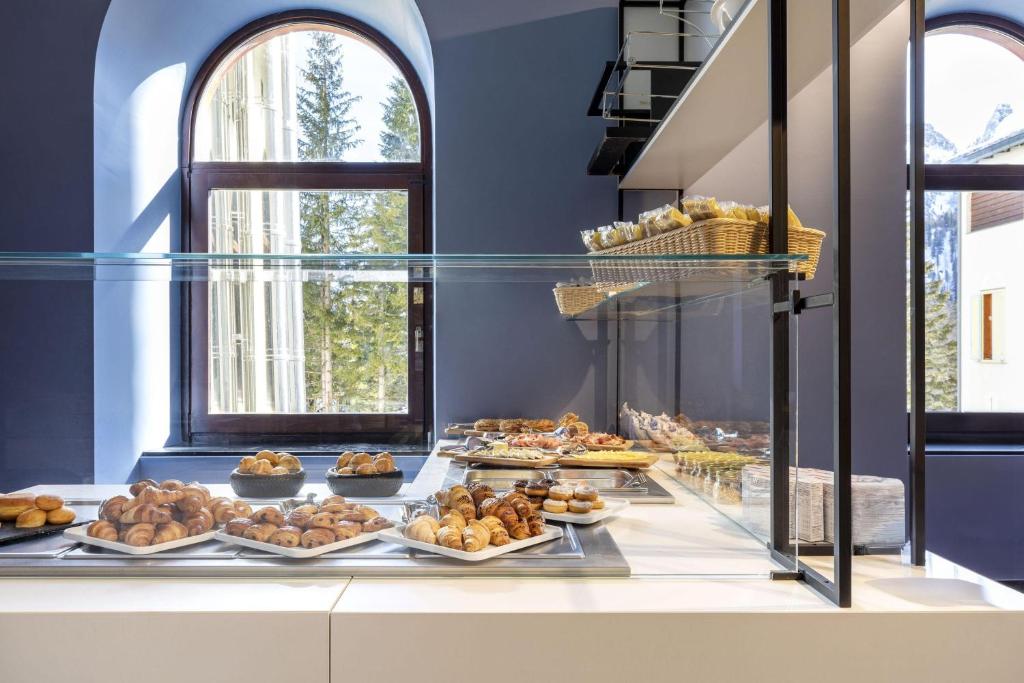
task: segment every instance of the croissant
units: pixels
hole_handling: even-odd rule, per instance
[[[164,524],[172,521],[172,516],[170,512],[148,503],[134,507],[124,512],[118,521],[122,524],[134,524],[139,523],[160,524]]]
[[[508,532],[511,537],[517,540],[523,540],[531,537],[531,532],[528,523],[517,518],[516,522],[510,525],[505,525]]]
[[[531,536],[539,536],[545,532],[545,524],[542,515],[536,512],[531,512],[525,519]]]
[[[476,519],[476,505],[470,493],[464,486],[456,485],[451,488],[449,492],[447,506],[460,512],[467,521]]]
[[[313,548],[333,543],[337,541],[336,532],[331,529],[323,528],[312,528],[305,531],[302,535],[300,540],[301,544],[304,548]]]
[[[157,506],[165,504],[174,503],[184,497],[184,493],[179,490],[173,491],[164,491],[151,486],[147,486],[138,493],[135,498],[128,501],[124,504],[124,511],[137,506],[148,503]]]
[[[469,521],[466,528],[462,531],[463,537],[463,549],[468,552],[476,552],[485,549],[490,541],[490,533],[487,527],[480,522],[474,519]]]
[[[151,545],[155,534],[155,526],[150,523],[139,523],[128,526],[124,532],[124,542],[129,545],[136,547],[142,547]]]
[[[494,516],[486,516],[479,520],[490,532],[490,544],[497,546],[502,546],[511,542],[509,534],[507,530],[498,518]]]
[[[509,531],[512,535],[512,527],[520,521],[513,507],[507,502],[501,499],[495,498],[489,498],[482,502],[480,508],[481,514],[485,516],[490,515],[496,516]]]
[[[436,537],[438,545],[448,548],[459,550],[463,550],[463,529],[455,526],[443,526],[437,534]]]
[[[451,510],[439,520],[439,524],[443,527],[454,527],[459,529],[460,531],[467,526],[467,521],[463,515],[456,510]]]
[[[233,503],[228,499],[224,497],[211,499],[207,509],[213,514],[215,522],[219,524],[224,524],[238,516]]]
[[[99,519],[114,522],[119,520],[123,512],[123,505],[128,502],[128,498],[122,495],[118,495],[110,498],[102,502],[99,508],[98,515]]]
[[[205,508],[200,508],[196,513],[183,517],[182,522],[188,530],[189,536],[196,536],[207,532],[211,530],[214,524],[214,520],[212,514]]]
[[[530,515],[532,511],[528,497],[525,494],[515,491],[504,493],[501,498],[512,506],[515,512],[520,518],[525,519]]]
[[[406,526],[403,533],[408,538],[417,541],[430,544],[436,544],[437,540],[437,532],[440,530],[435,519],[425,515],[416,518]]]
[[[160,483],[157,487],[158,488],[165,491],[176,491],[181,489],[185,487],[184,482],[176,479],[168,479]]]
[[[237,516],[244,517],[248,517],[252,514],[252,510],[251,506],[244,502],[244,501],[238,500],[234,501],[234,506]]]
[[[188,531],[186,527],[178,522],[173,521],[156,525],[156,530],[152,540],[153,545],[181,539],[188,537]]]
[[[488,485],[477,482],[467,487],[467,488],[470,493],[475,505],[479,505],[484,500],[488,498],[495,497],[495,491]]]
[[[129,489],[130,496],[136,496],[147,487],[157,488],[158,486],[157,482],[151,479],[143,479],[131,485]]]
[[[98,520],[91,523],[87,528],[87,536],[109,541],[118,541],[118,531],[115,525],[109,521],[105,520]]]
[[[185,494],[180,500],[176,501],[177,507],[183,512],[187,514],[195,513],[200,507],[206,507],[210,501],[209,493],[204,489],[190,484],[180,490]]]

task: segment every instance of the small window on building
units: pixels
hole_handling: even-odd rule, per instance
[[[1005,289],[1000,289],[982,292],[977,299],[977,309],[976,328],[978,341],[976,359],[985,362],[1005,362],[1004,341],[1005,317]]]

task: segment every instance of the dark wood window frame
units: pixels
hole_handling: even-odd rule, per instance
[[[405,55],[379,31],[359,21],[337,13],[307,10],[277,13],[252,22],[234,33],[211,54],[193,81],[182,120],[181,180],[182,184],[182,252],[207,252],[209,191],[216,189],[336,190],[402,190],[408,193],[409,253],[432,253],[432,130],[427,97],[419,77]],[[195,162],[192,141],[200,97],[223,60],[255,37],[295,24],[316,24],[356,34],[382,50],[398,68],[410,88],[419,114],[421,159],[415,162]],[[332,442],[364,441],[417,443],[425,440],[432,420],[431,285],[418,283],[420,298],[410,285],[408,294],[409,412],[405,414],[210,414],[207,405],[208,383],[208,289],[205,282],[182,285],[181,387],[182,441],[193,444],[243,443],[267,440],[278,442]],[[422,330],[422,339],[417,350],[416,328]]]
[[[1024,413],[928,412],[926,418],[928,443],[969,444],[981,443],[1004,444],[1024,444]],[[927,164],[925,168],[925,191],[1024,192],[1024,164]],[[1004,18],[980,13],[951,13],[929,19],[926,23],[926,31],[931,34],[949,32],[956,32],[992,40],[1024,59],[1024,27]]]

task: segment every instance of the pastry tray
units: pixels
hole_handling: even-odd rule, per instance
[[[455,462],[517,468],[538,468],[549,467],[555,464],[559,460],[559,456],[553,454],[530,460],[517,458],[511,458],[495,456],[474,455],[470,453],[454,455],[453,459]]]
[[[652,453],[643,458],[631,458],[617,459],[609,458],[591,459],[584,456],[566,456],[559,459],[558,464],[563,467],[596,467],[622,469],[647,469],[660,460],[660,454]]]
[[[400,545],[427,552],[470,562],[479,562],[563,537],[563,528],[546,524],[543,534],[526,539],[511,542],[503,546],[490,546],[478,552],[470,552],[448,548],[407,538],[403,534],[405,524],[377,532],[379,540]]]
[[[630,440],[626,440],[624,443],[617,445],[583,444],[579,444],[591,451],[626,451],[633,447],[634,442]]]
[[[624,499],[616,498],[603,498],[606,506],[602,509],[592,511],[588,513],[574,513],[570,512],[560,513],[553,513],[542,510],[540,511],[545,520],[565,522],[582,525],[589,525],[610,517],[616,515],[629,506],[629,501]]]
[[[365,532],[346,540],[311,548],[298,547],[288,548],[265,542],[230,535],[223,531],[217,531],[214,537],[218,540],[226,543],[238,545],[268,553],[296,559],[304,559],[316,557],[321,555],[377,540],[379,532]]]
[[[148,555],[201,543],[212,540],[217,532],[211,530],[205,533],[159,544],[140,547],[132,546],[122,542],[94,538],[87,535],[87,528],[82,525],[64,530],[64,537],[77,542],[102,548],[112,550],[131,555]]]
[[[90,522],[95,518],[96,511],[95,506],[66,505],[76,512],[76,520],[68,524],[58,525],[45,524],[41,527],[27,528],[17,528],[14,521],[5,521],[0,528],[0,545],[24,541],[36,537],[59,533],[64,530]]]

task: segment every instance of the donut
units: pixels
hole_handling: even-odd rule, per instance
[[[567,505],[569,512],[584,514],[591,512],[593,508],[593,503],[590,501],[573,499],[567,502]]]
[[[596,500],[590,501],[592,505],[592,510],[600,510],[605,508],[605,503],[603,499],[597,498]]]
[[[550,487],[539,482],[530,482],[525,488],[523,492],[528,496],[532,496],[547,497]]]
[[[548,492],[548,497],[556,500],[565,501],[573,499],[574,491],[573,487],[563,486],[560,485],[551,487]]]
[[[518,492],[525,494],[530,483],[525,480],[518,480],[513,483],[513,489]]]
[[[592,486],[586,485],[580,485],[575,488],[574,493],[574,498],[583,501],[595,501],[598,497],[598,490]]]
[[[551,513],[563,513],[567,511],[568,507],[568,503],[564,500],[558,500],[549,498],[544,500],[543,505],[544,510]]]

